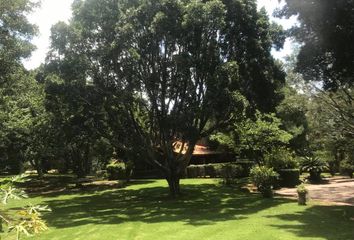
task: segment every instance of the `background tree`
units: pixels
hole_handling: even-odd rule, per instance
[[[353,28],[354,14],[353,8],[354,4],[353,0],[344,0],[334,1],[328,0],[300,1],[286,0],[286,6],[277,13],[278,16],[290,17],[297,14],[299,23],[297,26],[291,29],[290,33],[296,40],[302,44],[298,57],[297,70],[301,72],[306,80],[312,80],[323,81],[325,89],[330,89],[334,90],[342,86],[350,87],[353,83],[354,68],[352,67],[354,63],[354,47],[352,43],[354,40],[354,32]]]
[[[292,134],[292,138],[289,143],[289,147],[299,155],[304,155],[307,150],[308,152],[309,145],[308,138],[307,140],[309,129],[307,116],[309,109],[309,104],[314,93],[313,89],[311,84],[305,82],[301,74],[296,71],[297,56],[299,51],[298,47],[295,47],[294,51],[291,55],[287,56],[284,66],[286,73],[286,83],[282,90],[284,98],[276,108],[277,117],[281,118],[282,124],[281,128]]]
[[[212,136],[212,139],[217,141],[222,145],[226,147],[242,157],[245,157],[260,164],[264,164],[264,160],[266,155],[271,153],[278,149],[287,147],[293,136],[282,128],[282,123],[280,119],[275,116],[275,114],[262,114],[257,111],[255,120],[250,118],[246,118],[239,122],[235,122],[230,129],[224,133],[220,132]]]
[[[36,133],[42,126],[43,119],[47,118],[44,106],[44,86],[35,80],[34,73],[24,70],[21,60],[29,56],[34,47],[30,42],[36,31],[36,27],[28,22],[27,16],[38,4],[32,1],[22,0],[16,0],[14,1],[1,1],[0,6],[0,143],[0,147],[1,151],[0,156],[2,167],[15,172],[23,171],[22,167],[23,163],[34,155],[38,153],[37,147],[47,145],[43,139],[39,140]],[[40,166],[36,158],[35,162],[30,161],[36,166]]]
[[[1,142],[0,147],[2,149],[1,154],[2,161],[8,169],[16,173],[23,170],[23,164],[26,159],[26,153],[28,153],[31,143],[34,137],[34,130],[42,117],[45,115],[44,104],[44,94],[43,87],[36,82],[33,75],[26,73],[22,69],[18,69],[16,73],[12,73],[7,79],[6,88],[4,85],[0,90],[1,95],[0,110],[0,138]]]
[[[315,94],[310,101],[314,108],[309,113],[314,143],[325,146],[315,148],[325,149],[325,151],[335,153],[336,158],[340,155],[337,150],[352,146],[353,138],[352,132],[354,119],[353,116],[353,75],[354,51],[352,43],[354,39],[353,23],[354,17],[354,2],[350,0],[330,1],[321,1],[317,0],[313,1],[298,1],[286,0],[286,4],[284,8],[278,11],[277,15],[282,16],[289,17],[293,15],[298,15],[299,24],[289,32],[301,45],[299,54],[297,58],[296,70],[301,73],[303,78],[308,81],[320,81],[320,84],[314,85],[315,89]],[[353,156],[352,150],[346,150],[345,155]]]
[[[9,75],[17,72],[17,68],[22,67],[21,60],[29,56],[34,48],[30,41],[37,31],[36,27],[28,21],[27,16],[38,5],[32,1],[26,0],[14,0],[12,1],[1,1],[0,6],[0,87],[10,80]]]
[[[65,171],[71,168],[79,178],[91,173],[92,167],[93,151],[96,145],[101,139],[103,135],[100,133],[106,130],[105,112],[102,109],[102,98],[95,91],[92,86],[82,84],[65,82],[61,79],[51,75],[51,80],[46,81],[46,108],[53,116],[52,124],[61,130],[56,135],[57,139],[61,139],[60,149],[55,153],[57,160],[64,159],[65,163],[61,170]]]
[[[289,86],[285,86],[282,90],[284,94],[284,99],[277,107],[276,116],[280,118],[282,123],[281,128],[286,131],[292,135],[292,137],[289,142],[289,147],[297,153],[297,154],[302,155],[308,148],[308,144],[307,135],[309,130],[308,121],[306,115],[308,111],[308,103],[309,99],[305,94],[297,92],[298,91]]]
[[[347,95],[340,90],[334,93],[329,93],[321,90],[316,93],[308,103],[309,109],[307,116],[309,126],[308,139],[310,143],[310,148],[321,158],[328,162],[331,173],[335,173],[338,172],[340,163],[341,162],[347,159],[354,167],[353,158],[353,137],[352,133],[353,129],[351,128],[352,122],[346,115],[351,115],[354,109],[346,103]]]

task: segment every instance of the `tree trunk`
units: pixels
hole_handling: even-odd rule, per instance
[[[66,152],[65,152],[63,156],[63,166],[61,170],[59,171],[62,173],[67,174],[69,171],[69,169],[72,169],[72,159],[71,155]]]
[[[19,161],[19,174],[23,174],[25,172],[24,163],[22,159],[22,157]]]
[[[0,218],[0,233],[4,232],[3,231],[3,224],[2,226],[3,222],[3,221],[1,217]]]
[[[83,159],[84,157],[83,162],[85,174],[86,175],[90,174],[92,169],[92,162],[90,156],[90,148],[89,144],[86,144],[85,149],[85,150],[84,154]]]
[[[73,152],[72,156],[75,172],[78,178],[83,178],[87,175],[85,173],[84,162],[83,158],[79,151],[76,148]]]
[[[173,197],[178,197],[176,196],[180,195],[180,179],[177,175],[176,173],[171,173],[166,179],[168,183],[170,192],[170,195]]]
[[[35,160],[35,166],[38,176],[38,178],[41,178],[39,179],[43,178],[43,172],[42,165],[42,161],[38,160]]]
[[[81,157],[78,159],[77,166],[76,174],[78,178],[84,178],[86,175],[83,162],[83,160]]]

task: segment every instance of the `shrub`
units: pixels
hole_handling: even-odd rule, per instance
[[[223,183],[229,185],[233,183],[236,178],[240,178],[243,172],[243,170],[242,166],[236,164],[226,163],[227,164],[222,164],[221,171],[221,176],[223,179]]]
[[[108,170],[97,170],[95,174],[97,178],[103,178],[107,176],[108,176],[107,171]]]
[[[190,178],[195,178],[199,177],[199,169],[198,171],[199,166],[197,165],[191,165],[187,167],[187,177]]]
[[[113,161],[107,165],[106,168],[109,181],[110,180],[116,180],[123,179],[127,179],[126,170],[126,168],[125,163],[117,161]]]
[[[299,205],[306,205],[306,196],[308,192],[308,190],[306,188],[304,184],[301,184],[297,186],[298,202]]]
[[[264,156],[265,165],[272,168],[277,171],[281,169],[293,169],[298,168],[298,163],[294,157],[292,152],[289,150],[285,148],[275,148]]]
[[[205,176],[209,176],[209,177],[213,178],[217,177],[217,169],[215,165],[213,164],[209,164],[205,165]]]
[[[237,161],[236,164],[241,166],[242,168],[242,172],[240,173],[240,177],[249,177],[250,175],[250,171],[253,166],[254,166],[255,162],[254,161],[244,160],[240,160],[242,161]]]
[[[216,171],[213,164],[209,164],[207,165],[191,165],[187,167],[187,177],[190,178],[194,178],[210,176],[211,177],[216,177]],[[215,172],[214,176],[213,176],[209,174],[213,174],[214,171]]]
[[[278,176],[278,175],[273,169],[266,166],[256,166],[252,168],[250,172],[250,176],[252,181],[255,185],[260,193],[265,197],[272,197],[273,195],[272,189],[275,182]]]
[[[335,173],[339,171],[339,162],[335,157],[330,151],[323,150],[319,150],[315,152],[315,155],[319,158],[326,162],[327,164],[328,169],[329,173],[333,176],[335,175]]]
[[[243,168],[241,164],[237,163],[217,163],[215,164],[193,165],[188,166],[186,170],[186,176],[187,178],[208,177],[208,176],[213,178],[217,177],[222,178],[228,182],[232,179],[244,177],[248,177],[247,172],[248,170]]]
[[[354,167],[354,163],[353,163],[348,160],[345,160],[340,163],[340,169],[341,173],[347,175],[351,178],[353,178]]]
[[[282,187],[294,187],[299,184],[299,181],[300,173],[299,169],[281,169],[276,172],[279,174],[279,185]]]
[[[198,166],[197,169],[197,173],[198,177],[205,177],[206,176],[205,171],[205,165],[196,165]]]
[[[310,175],[309,180],[315,182],[321,181],[321,172],[328,168],[327,167],[326,162],[320,158],[319,158],[315,156],[305,156],[307,157],[303,157],[300,162],[300,169],[303,173],[305,171],[310,173]]]

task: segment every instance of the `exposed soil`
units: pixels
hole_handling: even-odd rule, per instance
[[[308,193],[310,199],[315,200],[341,205],[349,205],[354,206],[354,179],[343,177],[335,177],[331,178],[326,178],[325,183],[321,184],[306,184],[307,189],[309,190],[309,195]],[[283,188],[276,191],[276,194],[279,195],[292,198],[297,198],[296,188]]]

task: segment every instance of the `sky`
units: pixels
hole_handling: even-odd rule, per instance
[[[41,7],[36,9],[35,11],[28,16],[29,21],[37,25],[39,29],[39,35],[32,39],[32,43],[38,48],[33,52],[31,57],[23,61],[24,65],[27,69],[33,69],[38,67],[42,63],[44,63],[45,57],[49,49],[50,41],[50,32],[51,26],[59,21],[63,21],[68,22],[71,17],[71,5],[74,0],[41,0]],[[264,6],[269,14],[272,21],[275,21],[280,24],[286,29],[297,23],[296,22],[296,17],[289,19],[277,19],[271,16],[273,10],[285,4],[282,0],[279,4],[279,0],[257,0],[259,9]],[[282,60],[284,57],[292,52],[292,44],[291,40],[287,39],[284,45],[283,50],[279,51],[272,50],[272,53],[275,58]]]

